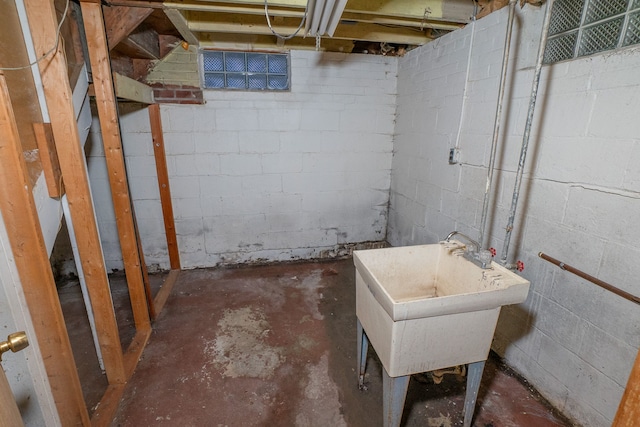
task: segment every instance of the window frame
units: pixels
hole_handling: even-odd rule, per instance
[[[291,58],[290,51],[255,51],[235,50],[213,49],[200,49],[198,53],[198,58],[201,86],[204,90],[227,91],[258,92],[291,92]],[[205,70],[205,54],[212,53],[221,53],[222,59],[222,70]],[[249,66],[248,59],[251,55],[265,55],[265,70],[258,72],[254,71],[250,71]],[[269,57],[284,57],[286,60],[286,73],[273,72],[269,71]],[[237,55],[242,54],[244,65],[242,70],[227,70],[227,54]],[[223,86],[207,86],[207,75],[214,75],[223,75]],[[285,76],[286,80],[286,87],[281,88],[270,86],[270,76],[279,77]],[[227,77],[231,75],[244,77],[244,87],[229,86]],[[265,88],[255,87],[250,87],[250,76],[264,76],[265,82]]]
[[[556,32],[552,33],[553,27],[549,28],[548,40],[543,63],[550,64],[588,56],[634,46],[640,45],[640,40],[627,43],[629,35],[629,24],[632,19],[640,21],[640,0],[628,0],[624,11],[606,17],[588,21],[588,11],[590,6],[604,0],[584,0],[580,12],[578,25]],[[604,25],[614,23],[622,19],[620,26],[617,32],[617,39],[614,44],[612,39],[602,39],[611,41],[611,45],[585,51],[585,46],[589,41],[588,37],[591,31],[595,31],[598,27],[602,28]],[[555,18],[561,21],[562,17],[554,16],[554,13],[558,13],[563,4],[561,0],[556,0],[553,5],[554,9],[551,13],[552,25]],[[571,55],[562,55],[549,49],[551,45],[553,49],[562,50],[561,42],[564,38],[567,50],[572,45]],[[576,13],[573,17],[578,17]]]

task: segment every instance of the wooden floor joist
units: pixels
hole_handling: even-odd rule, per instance
[[[17,128],[3,74],[0,71],[0,206],[18,272],[37,336],[28,338],[32,340],[37,339],[62,425],[89,425],[89,419],[69,340],[47,251],[38,216],[37,209],[27,172]]]
[[[150,329],[150,319],[145,292],[142,269],[142,248],[138,245],[132,208],[132,203],[128,186],[115,94],[101,4],[90,2],[81,2],[82,12],[93,78],[96,102],[100,124],[118,232],[135,324],[138,331]]]
[[[81,143],[76,121],[76,116],[72,102],[72,95],[62,43],[59,43],[53,52],[45,56],[55,42],[58,22],[53,1],[41,0],[26,1],[25,3],[36,55],[41,60],[38,64],[41,76],[54,139],[69,205],[71,216],[77,236],[78,248],[95,316],[95,323],[108,381],[112,384],[125,383],[126,377],[120,339],[107,275],[89,183],[84,150]],[[49,338],[56,339],[56,335]]]

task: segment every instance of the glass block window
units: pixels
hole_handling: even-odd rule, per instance
[[[544,58],[544,63],[552,63],[636,44],[640,44],[640,0],[556,0],[552,8],[548,40]]]
[[[289,70],[289,54],[279,54],[229,51],[206,51],[201,52],[202,58],[203,82],[204,88],[213,89],[256,90],[283,91],[289,90],[290,85]]]

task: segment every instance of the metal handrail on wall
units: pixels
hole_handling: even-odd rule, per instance
[[[539,251],[538,256],[543,259],[551,263],[556,265],[562,269],[574,274],[599,286],[613,293],[637,304],[640,304],[640,298],[599,279],[556,259]]]

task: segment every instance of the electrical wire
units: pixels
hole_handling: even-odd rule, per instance
[[[60,36],[61,28],[67,16],[70,0],[66,0],[66,3],[64,11],[56,31],[56,37],[54,46],[42,55],[41,57],[27,65],[16,67],[0,67],[0,71],[14,71],[26,69],[31,67],[37,64],[43,60],[53,52],[57,50],[60,42]]]
[[[285,36],[278,33],[273,29],[269,16],[268,9],[268,0],[264,0],[265,14],[266,20],[269,28],[272,33],[277,37],[284,40],[290,40],[298,34],[305,22],[307,17],[308,6],[309,2],[307,0],[307,4],[305,7],[305,11],[299,26],[291,35]]]

